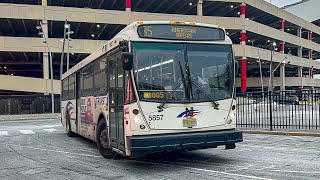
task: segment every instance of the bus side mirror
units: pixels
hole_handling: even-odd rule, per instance
[[[121,56],[121,60],[123,68],[125,71],[129,71],[133,69],[133,53],[127,52],[122,52]]]

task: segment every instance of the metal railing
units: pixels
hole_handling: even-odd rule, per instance
[[[298,130],[302,129],[315,130],[320,130],[320,100],[319,102],[320,95],[320,91],[314,90],[309,90],[305,91],[295,91],[273,92],[275,93],[265,92],[243,93],[237,94],[237,127],[249,129],[267,129],[271,130],[278,129],[291,129]]]
[[[4,115],[25,114],[40,114],[51,113],[51,99],[50,95],[15,95],[5,96],[1,95],[0,98],[0,115]],[[59,95],[55,95],[54,102],[55,109],[55,113],[59,113],[60,111],[60,102]]]

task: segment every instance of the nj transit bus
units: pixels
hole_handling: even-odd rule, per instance
[[[231,40],[226,34],[224,27],[213,25],[190,22],[144,21],[140,22],[134,22],[125,28],[106,44],[73,67],[62,76],[61,81],[62,85],[61,120],[68,136],[79,135],[95,141],[102,156],[106,158],[113,158],[119,155],[133,157],[140,157],[150,153],[169,151],[192,150],[223,146],[227,149],[234,149],[237,142],[242,142],[242,133],[236,129],[235,110],[235,75],[236,65]]]

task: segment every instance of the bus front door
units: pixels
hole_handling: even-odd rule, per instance
[[[108,65],[109,69],[109,78],[108,82],[109,92],[109,128],[110,140],[111,146],[121,150],[125,150],[124,147],[124,138],[123,115],[123,73],[124,71],[121,64],[120,57],[120,52],[119,52],[115,54],[114,54],[109,57]]]

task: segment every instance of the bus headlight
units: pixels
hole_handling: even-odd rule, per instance
[[[231,113],[230,115],[231,116],[229,117],[233,119],[235,117],[235,113]]]
[[[140,124],[141,122],[141,121],[137,116],[136,118],[135,116],[134,121],[136,124]]]
[[[232,119],[229,119],[227,122],[227,124],[231,124],[232,123]]]

